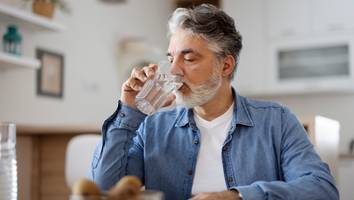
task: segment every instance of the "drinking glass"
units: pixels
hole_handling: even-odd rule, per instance
[[[172,93],[180,88],[183,84],[180,77],[175,75],[171,75],[169,72],[170,68],[170,63],[167,61],[162,61],[158,63],[158,70],[153,79],[150,79],[146,81],[141,90],[137,95],[135,100],[137,108],[142,112],[148,115],[152,114],[159,110],[167,102],[168,98]]]

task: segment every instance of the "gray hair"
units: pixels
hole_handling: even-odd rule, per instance
[[[236,61],[235,66],[235,70],[237,65],[240,52],[242,48],[242,38],[238,31],[236,30],[235,25],[233,18],[228,15],[223,11],[210,4],[203,4],[192,9],[181,8],[177,8],[174,12],[170,18],[168,23],[169,29],[169,36],[173,35],[179,28],[189,31],[193,34],[197,36],[201,37],[206,40],[209,44],[209,49],[215,53],[218,58],[223,58],[228,55],[232,55]],[[234,73],[230,76],[233,77]]]

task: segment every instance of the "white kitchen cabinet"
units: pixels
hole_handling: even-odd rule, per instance
[[[354,0],[265,0],[264,7],[264,19],[264,28],[265,32],[264,43],[265,46],[263,54],[266,56],[260,57],[256,54],[258,60],[263,60],[265,64],[264,82],[254,86],[257,90],[251,91],[247,96],[258,96],[315,93],[339,92],[350,93],[354,92],[354,53],[353,49],[354,45]],[[338,47],[346,50],[345,53],[337,56],[333,49]],[[291,59],[281,59],[281,55],[288,56],[292,56]],[[318,57],[317,61],[314,57]]]
[[[266,9],[266,25],[267,33],[268,37],[272,38],[276,38],[286,36],[304,35],[310,33],[310,24],[308,20],[310,15],[310,7],[308,1],[310,0],[266,0],[265,11]]]
[[[354,0],[266,0],[266,4],[265,8],[266,12],[266,26],[268,37],[272,39],[278,39],[291,36],[301,37],[306,36],[311,36],[330,34],[338,32],[345,32],[354,31]]]
[[[312,4],[311,9],[312,10],[311,14],[312,32],[317,33],[326,33],[345,32],[354,30],[354,0],[311,0]]]
[[[354,93],[354,28],[352,29],[354,22],[354,0],[250,0],[246,1],[240,0],[223,0],[223,9],[235,19],[236,25],[243,37],[243,48],[240,59],[239,67],[234,84],[240,93],[246,96],[266,96],[323,93]],[[291,51],[298,52],[292,59],[290,65],[285,65],[279,61],[288,61],[286,60],[278,59],[280,54],[292,55]],[[293,76],[299,76],[292,78],[279,77],[280,69],[285,70]],[[333,49],[337,47],[344,49],[346,53],[337,55]],[[314,51],[316,59],[306,53]],[[300,64],[305,62],[307,68],[302,69]],[[299,58],[304,52],[307,56]],[[281,67],[290,66],[290,68],[278,68]],[[300,66],[299,71],[295,66]],[[295,74],[290,71],[295,69]]]
[[[354,69],[354,52],[349,50],[354,47],[354,37],[348,36],[333,36],[319,37],[307,37],[290,40],[271,41],[267,50],[267,66],[265,84],[265,89],[257,93],[249,94],[252,96],[270,96],[300,94],[329,93],[350,93],[354,92],[354,73],[352,73]]]

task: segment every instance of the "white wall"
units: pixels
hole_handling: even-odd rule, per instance
[[[148,42],[164,50],[167,45],[166,32],[167,28],[166,23],[172,8],[172,1],[152,0],[147,1],[133,0],[127,0],[123,3],[111,4],[105,4],[97,0],[77,0],[73,1],[67,0],[72,10],[72,14],[68,15],[57,12],[55,18],[67,27],[65,31],[59,33],[41,32],[32,32],[21,29],[23,36],[24,55],[34,56],[35,48],[40,47],[61,53],[65,55],[64,95],[63,99],[57,99],[36,96],[36,75],[34,70],[18,69],[0,71],[0,121],[14,121],[18,123],[81,124],[86,123],[101,124],[106,117],[113,112],[120,94],[120,87],[118,77],[118,60],[117,51],[119,39],[130,34],[144,36]],[[17,6],[19,1],[1,0],[1,2],[7,2]],[[2,33],[5,24],[0,24]]]
[[[241,51],[240,58],[235,78],[235,83],[234,85],[238,88],[253,88],[258,87],[265,82],[264,76],[266,68],[263,62],[266,58],[264,53],[265,49],[265,42],[264,38],[265,32],[265,26],[262,20],[264,17],[264,0],[248,0],[246,4],[245,1],[239,0],[223,0],[223,6],[224,10],[232,17],[234,18],[236,26],[242,36],[243,42],[243,47]]]

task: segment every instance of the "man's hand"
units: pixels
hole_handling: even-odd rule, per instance
[[[139,92],[146,81],[146,80],[151,79],[153,78],[157,69],[157,65],[149,65],[151,66],[146,66],[141,69],[136,69],[136,68],[132,70],[131,75],[123,84],[121,90],[121,101],[125,104],[133,108],[136,108],[135,102],[135,98],[138,92]]]
[[[158,65],[154,64],[150,64],[149,66],[146,66],[141,69],[134,69],[132,72],[130,77],[126,80],[122,86],[121,91],[121,102],[125,104],[132,108],[136,109],[135,97],[141,89],[146,81],[149,79],[153,79],[157,70]],[[165,103],[165,107],[169,105],[174,101],[175,97],[174,95],[170,95],[169,100]]]
[[[235,191],[224,191],[222,192],[212,192],[200,193],[191,198],[190,200],[241,200],[239,197],[237,192]]]

